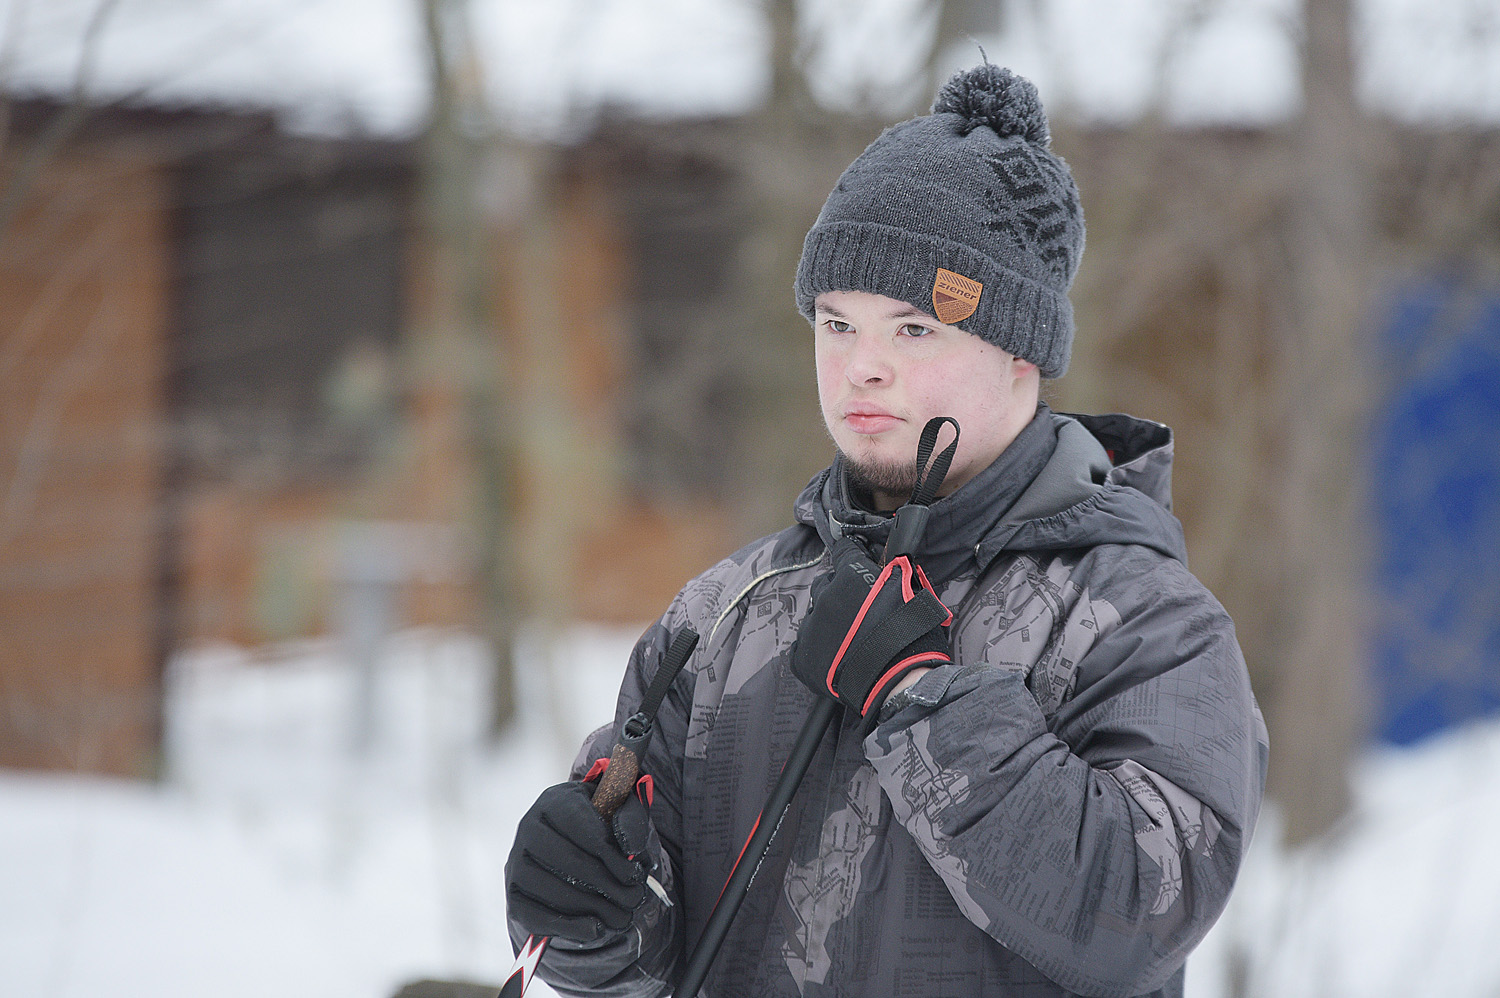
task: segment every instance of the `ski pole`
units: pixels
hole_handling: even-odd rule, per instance
[[[689,960],[683,976],[673,993],[682,998],[693,998],[701,987],[756,872],[826,732],[835,720],[841,707],[836,701],[820,698],[799,733],[789,756],[738,858]]]
[[[695,998],[699,991],[775,835],[819,745],[842,709],[838,702],[820,697],[807,718],[734,866],[673,994],[679,998]],[[909,502],[897,510],[882,560],[886,562],[897,556],[914,553],[930,514],[929,506],[946,474],[957,447],[958,423],[950,417],[935,417],[926,424],[919,442],[917,461],[919,472],[924,472],[943,423],[952,423],[956,435],[953,441],[934,461],[931,469],[918,483]]]
[[[638,710],[626,720],[592,799],[594,810],[607,820],[623,805],[635,788],[640,772],[640,764],[654,729],[655,719],[665,695],[697,644],[700,635],[690,627],[685,627],[675,634],[649,686]],[[496,998],[521,998],[529,984],[551,937],[529,935]],[[653,891],[670,905],[661,884],[648,875],[647,882]]]

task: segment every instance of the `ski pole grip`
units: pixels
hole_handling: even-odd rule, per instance
[[[882,557],[882,564],[888,563],[895,557],[913,554],[924,532],[931,513],[931,507],[909,503],[900,507],[894,514],[894,521]]]
[[[613,815],[633,791],[640,773],[640,759],[650,738],[654,720],[642,710],[626,720],[620,739],[613,748],[607,769],[601,777],[593,798],[593,805],[600,815],[607,818]]]
[[[615,813],[633,791],[639,775],[639,760],[637,754],[624,744],[616,744],[610,757],[608,768],[601,777],[593,797],[593,806],[602,817],[609,818]]]
[[[612,816],[634,790],[640,771],[640,761],[651,738],[657,713],[668,690],[697,644],[699,636],[692,627],[683,627],[673,638],[637,712],[626,720],[593,798],[593,804],[597,812],[605,818]]]

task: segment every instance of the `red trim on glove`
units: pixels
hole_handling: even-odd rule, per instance
[[[919,564],[915,569],[924,589],[933,592],[935,598],[947,613],[947,618],[939,625],[945,627],[950,626],[954,618],[952,611],[941,599],[936,597],[935,590],[926,576],[924,571]]]
[[[829,668],[825,681],[829,694],[837,699],[837,694],[832,685],[832,681],[837,671],[842,658],[859,628],[868,610],[895,567],[900,563],[905,562],[909,565],[904,555],[887,564],[876,580],[848,630]],[[909,581],[903,576],[903,591],[910,593]]]
[[[649,774],[644,774],[637,779],[636,790],[637,795],[649,809],[654,799],[654,782],[653,777]],[[644,789],[644,795],[641,794]]]
[[[908,556],[901,555],[891,561],[888,565],[899,565],[903,568],[901,578],[902,586],[903,602],[910,602],[914,595],[914,590],[912,585],[913,567]]]

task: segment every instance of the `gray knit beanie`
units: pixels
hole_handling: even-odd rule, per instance
[[[843,173],[806,238],[795,281],[797,308],[811,320],[817,294],[836,290],[872,292],[909,303],[1038,366],[1043,377],[1060,378],[1068,366],[1074,328],[1068,293],[1083,251],[1085,230],[1078,192],[1066,163],[1048,149],[1050,135],[1037,91],[1027,79],[987,63],[955,75],[941,90],[930,114],[888,128]]]

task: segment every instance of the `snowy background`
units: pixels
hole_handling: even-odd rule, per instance
[[[476,644],[461,634],[415,631],[393,636],[374,667],[375,719],[362,751],[353,733],[361,679],[331,646],[305,644],[250,658],[230,648],[201,651],[175,662],[170,695],[170,777],[163,785],[0,772],[0,953],[5,995],[54,998],[214,995],[218,998],[383,998],[422,976],[499,983],[512,962],[503,922],[503,867],[518,818],[541,789],[563,777],[582,736],[612,715],[614,690],[635,632],[581,627],[546,643],[534,634],[523,646],[522,722],[495,745],[483,738],[483,671]],[[1293,998],[1500,995],[1500,857],[1491,831],[1500,825],[1500,722],[1453,731],[1412,749],[1374,751],[1361,761],[1356,777],[1358,805],[1338,835],[1291,855],[1278,849],[1275,814],[1266,815],[1228,913],[1189,963],[1188,994],[1200,998],[1245,993]],[[1249,992],[1231,990],[1237,974]],[[538,981],[530,994],[552,993]]]
[[[0,897],[0,963],[4,994],[22,996],[309,996],[381,998],[420,976],[500,981],[513,961],[503,921],[502,871],[517,820],[542,788],[563,778],[583,735],[612,716],[614,689],[635,634],[582,628],[547,646],[568,667],[552,670],[535,637],[522,645],[521,721],[496,745],[485,738],[486,674],[477,643],[461,634],[414,630],[390,639],[368,677],[360,675],[333,644],[298,645],[255,657],[231,648],[204,650],[175,661],[169,691],[168,779],[160,784],[0,772]],[[358,736],[362,682],[373,681],[375,707],[366,737]],[[552,687],[541,676],[567,677]]]

